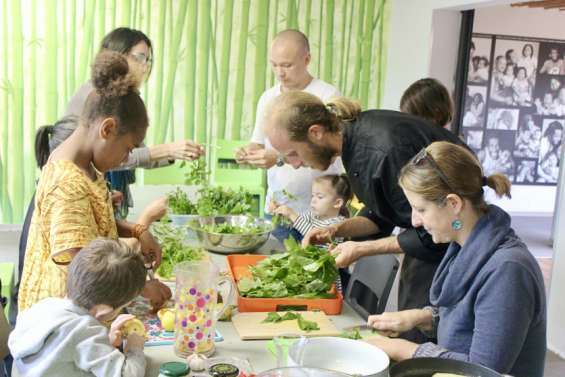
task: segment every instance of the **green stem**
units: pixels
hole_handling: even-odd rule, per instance
[[[241,4],[240,29],[239,33],[238,54],[236,77],[236,84],[234,92],[234,119],[232,127],[232,138],[237,140],[241,138],[241,126],[243,111],[243,106],[245,83],[247,44],[248,38],[249,16],[250,0],[243,0],[239,3]]]
[[[261,96],[265,90],[266,81],[267,55],[268,55],[267,48],[268,15],[269,9],[268,2],[262,1],[256,5],[256,13],[255,42],[255,73],[253,103],[253,109],[256,109],[257,104]],[[253,123],[254,125],[256,111],[254,111]],[[294,21],[297,21],[296,17],[296,13],[294,13]],[[294,0],[290,0],[289,3],[294,3]]]
[[[355,61],[353,72],[353,82],[349,97],[358,98],[359,94],[359,85],[360,75],[362,60],[362,53],[363,31],[363,17],[365,10],[365,0],[361,0],[359,3],[358,13],[355,19],[359,20],[357,23],[357,29],[355,37],[356,45],[354,57]]]

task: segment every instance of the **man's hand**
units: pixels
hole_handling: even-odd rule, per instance
[[[364,256],[363,252],[365,244],[362,242],[347,241],[337,245],[330,250],[331,254],[336,257],[336,264],[338,268],[343,268],[348,266],[356,261],[360,258]]]
[[[236,154],[236,158],[239,163],[245,163],[256,167],[268,169],[275,166],[277,159],[278,153],[273,149],[267,149],[263,148],[261,149],[251,150],[247,150],[245,154]]]
[[[324,228],[314,228],[307,232],[302,241],[302,246],[305,247],[311,244],[323,244],[331,242],[334,238],[337,232],[338,228],[338,224],[334,224]]]

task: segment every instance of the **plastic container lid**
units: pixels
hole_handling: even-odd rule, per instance
[[[160,369],[160,375],[164,376],[177,377],[181,377],[189,375],[190,370],[189,366],[185,363],[181,362],[168,362],[161,364]]]
[[[212,365],[209,369],[208,371],[211,376],[216,377],[237,377],[239,374],[239,367],[238,369],[235,365],[228,363],[217,363],[219,364]]]

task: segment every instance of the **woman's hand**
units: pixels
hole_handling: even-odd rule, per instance
[[[367,325],[379,331],[381,334],[392,337],[396,337],[401,333],[408,331],[420,326],[431,327],[432,316],[430,310],[420,309],[413,309],[395,312],[385,312],[379,315],[369,315]]]
[[[311,244],[323,244],[331,242],[334,238],[337,232],[338,228],[338,224],[334,224],[324,228],[314,228],[307,232],[302,241],[302,245],[303,247],[307,246]]]
[[[152,279],[147,281],[142,292],[142,296],[149,300],[152,307],[153,312],[156,312],[163,307],[167,300],[168,300],[172,297],[172,293],[169,287],[164,284],[156,279]]]
[[[142,233],[139,237],[140,248],[143,255],[147,264],[151,264],[152,267],[155,268],[159,267],[162,257],[162,252],[161,247],[159,244],[148,230],[147,230]]]
[[[148,226],[154,222],[162,218],[166,214],[167,210],[168,201],[167,197],[161,197],[151,202],[144,210],[138,219],[138,223],[144,225]]]
[[[174,143],[166,144],[167,148],[167,154],[169,159],[188,160],[193,160],[199,158],[205,154],[205,148],[201,145],[190,140],[182,140]]]
[[[124,324],[129,320],[135,318],[135,316],[128,314],[121,314],[113,321],[110,327],[109,334],[110,343],[116,348],[122,345],[123,337],[122,329]]]
[[[391,359],[396,361],[400,361],[412,358],[414,354],[418,347],[418,344],[402,339],[392,339],[385,337],[372,337],[364,341],[375,346],[379,348],[385,352]]]

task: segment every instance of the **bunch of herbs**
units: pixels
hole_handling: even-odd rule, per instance
[[[203,249],[184,245],[185,231],[182,227],[175,227],[174,225],[163,223],[157,223],[152,226],[152,232],[162,247],[162,262],[156,272],[162,277],[167,279],[171,277],[173,273],[173,269],[176,264],[187,261],[196,261],[201,260],[205,257],[206,253]]]

